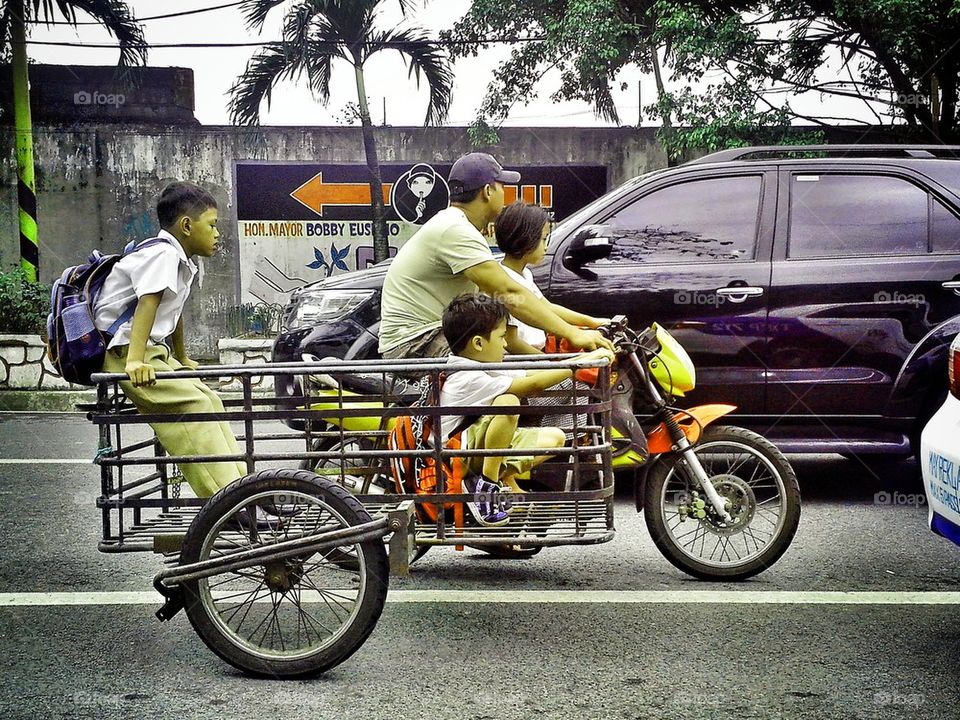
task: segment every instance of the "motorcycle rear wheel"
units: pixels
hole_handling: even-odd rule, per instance
[[[800,494],[796,476],[789,462],[775,446],[757,433],[733,426],[712,426],[707,428],[695,449],[696,454],[720,495],[725,498],[733,522],[729,525],[717,518],[703,492],[684,470],[676,454],[663,455],[650,469],[646,482],[644,503],[647,528],[657,548],[676,567],[697,578],[720,581],[743,580],[761,572],[776,562],[790,545],[798,526],[800,515]],[[688,511],[700,499],[705,500],[705,517],[697,519]]]

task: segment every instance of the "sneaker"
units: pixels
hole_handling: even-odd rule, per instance
[[[476,500],[465,503],[476,521],[483,526],[496,527],[507,524],[510,518],[508,513],[501,506],[501,500],[500,496],[502,488],[498,485],[487,480],[478,475],[470,475],[462,480],[463,493],[476,495]]]

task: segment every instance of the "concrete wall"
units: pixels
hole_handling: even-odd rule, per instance
[[[246,160],[342,162],[365,162],[359,128],[321,127],[251,129],[231,127],[172,127],[116,124],[75,126],[37,126],[34,132],[39,222],[41,279],[48,282],[66,266],[82,262],[92,248],[115,253],[129,240],[149,236],[158,230],[154,209],[155,198],[166,183],[176,179],[192,179],[212,192],[220,205],[223,251],[206,262],[203,288],[195,287],[185,315],[189,349],[199,357],[214,358],[217,354],[217,339],[225,334],[227,311],[238,303],[239,259],[233,171],[235,161]],[[506,164],[600,163],[608,166],[608,187],[614,187],[630,177],[666,165],[666,157],[655,141],[653,128],[512,128],[503,130],[501,144],[491,150]],[[447,162],[471,150],[465,128],[386,128],[376,129],[381,161]],[[14,140],[11,128],[0,129],[0,156],[4,164],[0,188],[0,267],[6,269],[19,261]]]

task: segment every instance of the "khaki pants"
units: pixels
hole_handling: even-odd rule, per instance
[[[451,352],[441,327],[422,334],[396,347],[387,350],[382,353],[383,359],[420,358],[428,358],[445,357]]]
[[[223,413],[224,407],[218,395],[196,378],[191,379],[157,380],[154,385],[136,388],[129,380],[119,382],[122,390],[142,414],[168,414],[174,417],[172,422],[150,423],[168,455],[229,455],[242,454],[229,424],[224,421],[190,422],[189,415],[193,413]],[[223,487],[246,474],[246,465],[240,461],[184,463],[178,466],[197,497],[210,497]],[[147,345],[144,361],[152,365],[158,373],[180,370],[184,367],[170,355],[169,349],[162,345]],[[103,368],[104,372],[124,373],[128,345],[107,351]]]

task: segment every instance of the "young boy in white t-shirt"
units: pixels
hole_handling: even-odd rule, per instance
[[[194,413],[222,413],[225,409],[218,395],[197,379],[156,380],[156,373],[198,368],[198,363],[186,356],[182,313],[198,269],[193,257],[210,257],[218,250],[217,201],[198,185],[176,181],[162,191],[157,206],[161,242],[124,256],[111,271],[95,304],[95,324],[105,331],[133,304],[136,308],[131,319],[120,325],[109,344],[102,371],[125,374],[130,378],[119,385],[141,413],[174,415],[177,421],[151,424],[167,453],[172,456],[221,455],[242,455],[228,422],[190,422],[188,416]],[[199,498],[208,497],[246,473],[246,465],[238,461],[181,463],[181,473]]]
[[[453,354],[449,358],[450,369],[441,389],[440,404],[444,406],[469,406],[518,407],[521,399],[537,393],[571,378],[573,371],[565,368],[529,371],[521,370],[490,370],[483,368],[483,363],[502,363],[505,354],[508,310],[501,301],[482,294],[460,295],[450,302],[443,315],[443,331]],[[565,432],[557,427],[518,427],[519,415],[484,415],[462,431],[465,449],[558,448],[565,444]],[[550,456],[506,456],[470,457],[469,469],[482,474],[465,480],[464,492],[489,498],[502,483],[514,492],[523,492],[516,482],[516,476],[547,460]],[[483,524],[494,525],[506,523],[509,518],[493,501],[467,503],[475,518]],[[444,441],[465,423],[464,416],[444,416],[440,430]],[[613,354],[604,347],[582,356],[586,359],[606,358],[612,362]]]
[[[500,263],[507,275],[539,298],[545,297],[537,286],[529,266],[537,265],[544,259],[551,230],[551,221],[549,213],[541,207],[518,201],[506,207],[497,218],[494,229],[497,245],[505,254]],[[543,330],[526,324],[512,316],[508,319],[507,340],[515,352],[540,353],[546,345],[546,335]],[[607,318],[598,318],[579,313],[555,303],[548,303],[553,312],[564,321],[574,326],[596,329],[609,322]]]

